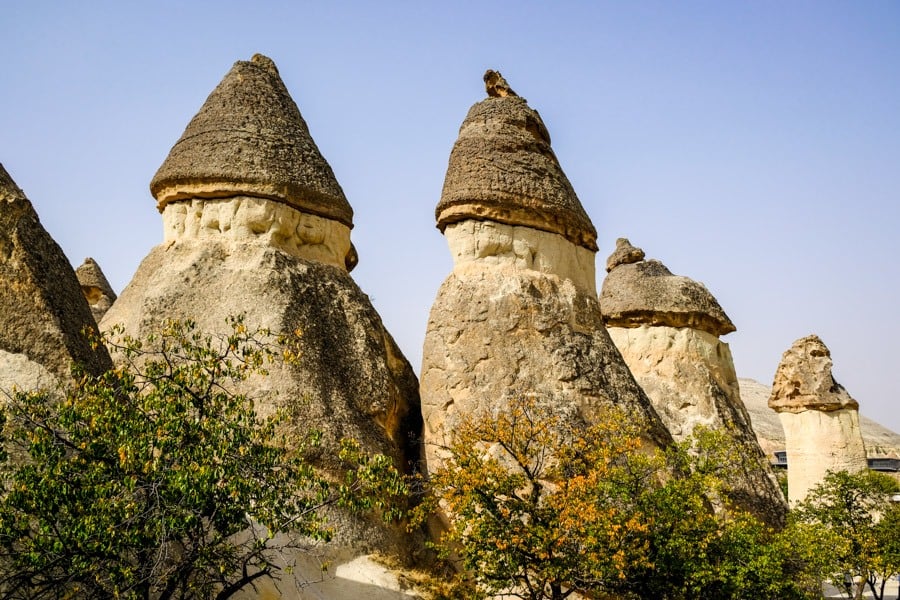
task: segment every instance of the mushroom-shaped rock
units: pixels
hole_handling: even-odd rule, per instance
[[[609,334],[635,377],[649,397],[663,422],[677,441],[686,440],[698,425],[723,431],[735,441],[748,461],[730,494],[731,502],[775,525],[782,525],[787,509],[785,501],[751,426],[750,418],[740,396],[740,390],[730,349],[717,335],[735,330],[721,307],[705,287],[685,277],[675,276],[658,261],[644,261],[644,252],[621,237],[607,263],[608,274],[603,284],[600,301]]]
[[[595,232],[550,149],[549,138],[539,116],[520,97],[490,97],[472,107],[451,154],[443,195],[436,210],[438,225],[446,237],[455,265],[439,290],[430,313],[423,352],[421,388],[425,451],[429,469],[442,462],[440,447],[450,443],[460,420],[508,406],[519,396],[526,394],[557,409],[560,417],[590,424],[608,407],[618,406],[648,425],[647,438],[662,447],[672,439],[615,348],[603,324],[595,283]]]
[[[609,271],[603,283],[600,300],[605,322],[611,327],[638,327],[642,325],[658,326],[687,327],[705,331],[717,337],[737,330],[716,300],[704,285],[687,277],[674,275],[658,260],[630,260],[639,255],[643,256],[643,251],[633,247],[625,240],[628,247],[618,246],[607,262]]]
[[[337,221],[352,228],[352,210],[330,167],[319,151],[298,108],[288,92],[273,61],[257,53],[250,61],[238,61],[211,94],[173,147],[151,182],[150,187],[160,211],[171,201],[193,198],[220,198],[248,196],[275,200],[309,213]]]
[[[95,320],[99,323],[102,318],[117,297],[97,262],[92,258],[88,257],[76,270],[76,275],[84,295],[90,307]]]
[[[789,499],[792,504],[803,500],[810,489],[823,480],[828,471],[861,471],[867,467],[867,456],[859,424],[858,404],[834,378],[832,372],[833,364],[829,350],[818,336],[810,335],[796,341],[784,354],[776,372],[768,405],[779,414],[784,429],[788,466],[788,481]]]
[[[489,220],[510,225],[525,226],[561,235],[577,245],[596,251],[596,231],[551,148],[549,134],[538,112],[529,107],[525,99],[511,94],[503,96],[497,94],[473,105],[460,129],[458,138],[452,150],[441,197],[436,209],[437,226],[443,232],[448,225],[467,219]]]
[[[95,329],[96,325],[69,261],[61,249],[43,227],[32,205],[4,168],[0,165],[0,284],[0,359],[12,365],[30,365],[27,380],[46,381],[46,372],[61,382],[70,381],[72,364],[77,364],[96,376],[110,367],[111,363],[104,348],[92,348],[83,331],[87,328]],[[0,386],[8,391],[12,385],[22,382],[3,380]],[[25,366],[18,366],[7,371],[20,371],[25,378]]]

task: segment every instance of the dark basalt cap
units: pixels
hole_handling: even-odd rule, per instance
[[[674,275],[658,260],[643,260],[643,251],[630,245],[627,240],[623,241],[609,259],[610,270],[602,285],[599,304],[607,327],[638,327],[644,325],[694,328],[718,336],[733,332],[736,328],[717,301],[704,285],[686,277]]]
[[[271,199],[323,217],[336,220],[352,227],[352,210],[331,168],[320,153],[297,106],[288,92],[273,61],[258,53],[249,61],[238,61],[214,90],[173,147],[149,185],[161,212],[168,202],[192,198],[223,198],[242,195]]]
[[[492,220],[507,224],[525,226],[562,235],[577,245],[596,251],[596,231],[551,148],[549,134],[538,112],[529,107],[525,99],[511,95],[503,97],[490,97],[472,106],[460,129],[459,136],[452,150],[440,201],[436,208],[437,227],[443,232],[447,225],[467,219]]]

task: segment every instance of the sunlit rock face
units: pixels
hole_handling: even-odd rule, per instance
[[[390,455],[401,470],[410,471],[418,459],[421,422],[417,378],[369,300],[348,273],[357,260],[350,239],[352,212],[331,170],[319,152],[271,60],[257,55],[250,61],[236,63],[185,130],[150,184],[163,220],[164,242],[151,250],[100,324],[104,330],[121,323],[130,335],[144,335],[170,318],[193,319],[204,332],[225,332],[229,315],[243,315],[248,328],[265,327],[276,333],[300,332],[298,365],[271,365],[268,376],[251,378],[241,390],[256,398],[259,413],[284,409],[289,419],[283,430],[289,441],[317,429],[324,438],[317,466],[328,471],[338,471],[337,444],[344,437],[357,439],[366,450]],[[333,568],[316,587],[297,587],[291,577],[265,593],[287,598],[357,598],[358,585],[339,586],[334,574],[344,564],[364,562],[370,575],[377,566],[363,557],[379,552],[400,563],[410,562],[420,549],[419,540],[400,527],[386,525],[377,517],[359,517],[335,509],[328,514],[335,533],[334,541],[316,551]],[[321,565],[303,562],[316,553],[285,556],[285,561],[300,560],[300,580],[321,579]],[[406,597],[397,590],[384,589],[374,598]]]
[[[786,514],[786,503],[751,426],[750,418],[743,404],[730,349],[718,336],[734,330],[734,326],[716,300],[703,285],[686,277],[673,275],[660,261],[644,261],[644,251],[633,246],[625,239],[619,239],[616,249],[607,261],[608,275],[604,281],[600,297],[601,309],[611,337],[632,373],[651,400],[660,417],[675,440],[684,440],[699,426],[726,431],[757,464],[741,470],[739,483],[731,499],[737,504],[773,524],[782,524]]]
[[[72,366],[77,365],[97,376],[112,365],[104,348],[93,348],[84,333],[85,329],[96,329],[96,325],[71,265],[61,249],[43,227],[32,205],[4,168],[0,166],[0,285],[0,358],[5,364],[0,367],[0,389],[8,393],[15,387],[22,390],[49,387],[49,383],[71,383]]]
[[[92,315],[98,324],[117,297],[97,262],[92,258],[88,257],[76,270],[76,275],[83,294],[90,307]]]
[[[435,211],[438,227],[445,235],[455,266],[440,288],[430,313],[423,353],[421,390],[428,468],[434,468],[441,460],[440,446],[450,442],[459,419],[497,410],[516,396],[529,394],[557,408],[561,417],[589,424],[605,407],[620,406],[648,423],[648,439],[660,445],[671,441],[649,401],[628,370],[604,328],[596,294],[594,260],[596,233],[550,147],[549,136],[539,115],[519,96],[497,96],[481,101],[470,109],[451,154],[442,196]]]
[[[810,335],[796,341],[784,354],[776,372],[769,401],[769,407],[778,412],[784,430],[788,464],[788,479],[789,501],[793,504],[806,498],[810,489],[822,481],[828,470],[857,472],[867,468],[866,451],[859,425],[858,404],[832,376],[833,363],[829,350],[818,336]]]

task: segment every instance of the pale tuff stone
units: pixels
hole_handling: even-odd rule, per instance
[[[207,239],[226,240],[230,243],[256,243],[275,248],[302,259],[314,261],[348,270],[351,250],[350,228],[343,223],[296,210],[284,204],[265,199],[243,196],[237,196],[227,199],[211,200],[195,199],[167,204],[163,211],[164,243],[186,240],[198,240]]]
[[[38,363],[31,360],[23,354],[12,354],[0,349],[0,406],[6,397],[11,397],[14,392],[47,392],[54,393],[60,386],[60,380]]]
[[[811,488],[821,482],[828,470],[857,472],[867,468],[867,455],[859,424],[858,404],[833,378],[830,352],[818,336],[812,335],[797,340],[784,354],[776,372],[768,406],[778,412],[784,429],[788,464],[788,479],[789,501],[793,504],[804,499]]]
[[[756,459],[758,464],[750,464],[740,475],[740,479],[731,500],[771,523],[782,523],[785,516],[785,502],[766,458],[755,437],[750,418],[741,400],[739,387],[729,346],[716,336],[698,329],[646,325],[635,328],[609,327],[609,333],[635,378],[647,394],[660,417],[675,440],[681,441],[691,434],[697,425],[725,431],[739,444],[746,456]]]
[[[456,269],[463,269],[472,262],[479,261],[485,264],[513,266],[517,268],[531,270],[569,280],[583,292],[592,294],[596,289],[594,262],[596,257],[590,250],[573,244],[559,235],[527,227],[509,225],[492,221],[481,221],[468,220],[448,225],[444,232]]]
[[[90,307],[94,319],[99,323],[105,313],[116,299],[116,295],[96,261],[89,257],[76,270],[76,276],[81,287],[82,292]]]
[[[31,203],[0,164],[0,284],[0,349],[12,355],[20,354],[43,367],[61,382],[70,382],[72,365],[79,365],[91,374],[98,375],[112,365],[104,348],[92,348],[83,330],[97,328],[72,267],[60,248],[43,227]]]

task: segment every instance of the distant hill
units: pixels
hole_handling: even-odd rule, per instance
[[[767,403],[771,392],[771,387],[751,379],[739,378],[741,397],[751,418],[751,423],[761,447],[768,457],[772,458],[774,452],[786,449],[784,433],[777,413],[768,407]],[[900,434],[893,431],[860,414],[860,425],[868,457],[885,457],[900,458]]]

